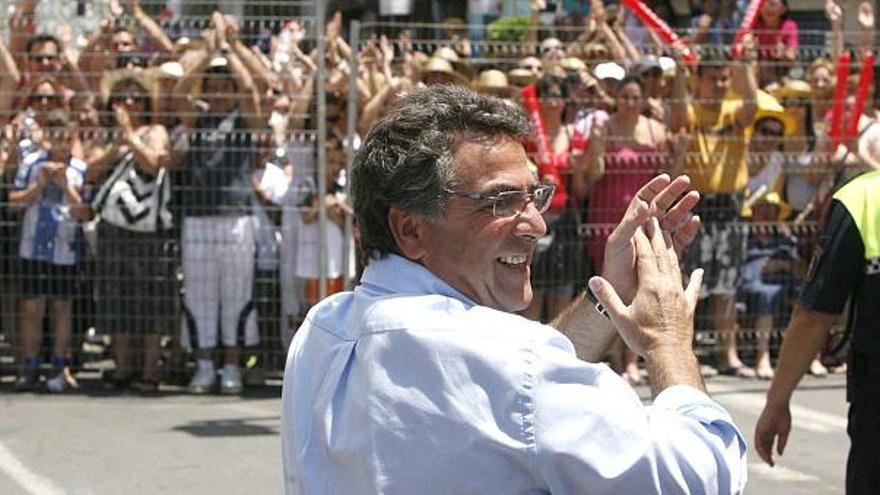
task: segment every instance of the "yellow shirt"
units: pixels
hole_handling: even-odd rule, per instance
[[[735,115],[742,105],[742,100],[725,96],[718,111],[711,111],[698,104],[688,104],[688,129],[693,139],[691,153],[683,170],[691,177],[693,188],[702,193],[736,193],[743,192],[747,185],[749,176],[747,159],[748,143],[746,128],[736,122]]]

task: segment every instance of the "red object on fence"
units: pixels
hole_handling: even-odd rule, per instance
[[[657,34],[660,39],[671,46],[676,47],[681,51],[682,56],[685,61],[692,65],[697,63],[698,59],[696,55],[686,43],[680,39],[676,33],[654,12],[640,0],[622,0],[622,4],[629,8],[644,24]]]
[[[520,89],[524,107],[533,127],[536,163],[538,171],[538,181],[543,182],[550,182],[557,186],[557,191],[551,203],[551,209],[558,210],[566,204],[568,196],[556,165],[556,162],[550,148],[550,144],[545,131],[540,111],[540,107],[537,97],[537,90],[534,83]]]
[[[552,166],[551,157],[548,140],[543,125],[543,121],[541,117],[539,104],[537,98],[537,90],[535,84],[531,84],[521,89],[522,100],[527,114],[531,122],[535,138],[534,142],[537,148],[536,153],[536,160],[540,176],[544,175],[547,166]]]
[[[845,137],[845,144],[850,148],[855,144],[854,141],[858,134],[858,124],[866,103],[870,89],[873,84],[875,56],[869,53],[865,58],[860,73],[859,80],[856,92],[856,98],[850,118],[847,122]]]
[[[849,52],[844,52],[838,57],[836,74],[837,80],[832,102],[831,117],[831,127],[829,132],[829,136],[832,144],[832,152],[837,149],[842,140],[843,134],[843,119],[847,80],[849,75],[851,58]]]
[[[741,58],[743,51],[742,43],[746,35],[754,29],[758,19],[758,15],[763,7],[765,0],[752,0],[749,5],[744,16],[741,24],[735,36],[732,47],[732,53],[734,58]]]

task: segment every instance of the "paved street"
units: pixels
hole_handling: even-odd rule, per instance
[[[85,390],[64,396],[14,395],[10,383],[0,385],[0,494],[192,494],[272,494],[281,492],[279,425],[279,386],[267,386],[239,398],[186,396],[177,389],[166,388],[161,397],[107,394],[86,383]],[[764,466],[754,453],[750,453],[750,480],[748,494],[794,495],[843,494],[844,465],[849,442],[845,434],[846,412],[844,377],[836,376],[821,379],[807,378],[795,396],[794,417],[795,429],[780,465],[773,469]],[[716,377],[709,382],[712,395],[730,410],[750,441],[768,383]],[[643,387],[640,394],[649,395]]]

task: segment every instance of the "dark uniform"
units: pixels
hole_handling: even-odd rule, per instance
[[[847,399],[850,404],[848,431],[852,443],[847,466],[846,494],[880,494],[880,458],[876,450],[880,445],[880,172],[865,173],[854,179],[834,194],[830,215],[809,271],[807,282],[798,301],[808,309],[831,314],[840,314],[851,297],[853,312],[848,324],[852,337],[848,379]]]

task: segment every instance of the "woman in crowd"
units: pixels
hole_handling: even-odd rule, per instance
[[[666,127],[658,121],[643,115],[646,101],[643,80],[637,76],[627,76],[619,84],[614,95],[615,109],[606,122],[596,124],[591,127],[584,178],[591,186],[588,219],[591,229],[587,252],[594,268],[601,272],[607,238],[613,228],[621,219],[629,203],[638,190],[660,170],[677,167],[665,161],[670,152],[673,160],[681,162],[688,144],[684,139],[668,140]],[[612,363],[632,385],[642,383],[637,366],[637,355],[629,350],[620,341]]]
[[[553,319],[571,299],[585,278],[585,261],[578,230],[581,223],[579,206],[586,193],[586,182],[582,171],[585,165],[582,139],[577,138],[573,126],[564,122],[563,115],[568,97],[568,89],[563,79],[553,75],[546,75],[537,82],[537,95],[539,103],[539,115],[532,117],[540,119],[546,142],[547,150],[540,149],[540,136],[526,145],[531,160],[537,164],[539,181],[556,185],[557,191],[550,208],[544,213],[547,224],[547,235],[540,241],[532,267],[533,301],[523,314],[532,319]]]
[[[98,304],[102,325],[112,336],[115,368],[110,380],[116,388],[126,388],[134,381],[142,392],[157,391],[160,379],[159,364],[161,335],[173,335],[175,327],[173,260],[168,250],[172,221],[168,206],[170,198],[170,184],[165,166],[168,161],[169,137],[165,127],[152,122],[152,94],[142,82],[131,73],[117,80],[111,87],[107,104],[107,118],[112,120],[114,141],[102,150],[90,161],[88,177],[100,187],[92,204],[95,213],[99,218],[97,237]]]
[[[758,86],[764,88],[772,84],[781,82],[782,77],[787,75],[798,54],[798,25],[788,14],[788,0],[767,0],[764,4],[754,31],[756,38],[756,44],[758,51]]]
[[[342,191],[345,184],[340,184],[341,173],[345,166],[345,152],[340,140],[331,135],[325,141],[326,170],[325,179],[326,189],[323,194],[319,193],[317,175],[300,183],[297,192],[300,199],[300,214],[302,225],[297,238],[298,242],[296,266],[296,276],[304,280],[305,302],[309,308],[320,300],[320,252],[321,246],[318,223],[319,203],[323,200],[329,222],[325,224],[323,248],[326,259],[326,268],[324,275],[327,281],[326,295],[343,291],[345,261],[344,236],[344,228],[345,216],[353,214]]]
[[[226,394],[237,394],[242,390],[241,357],[241,340],[247,346],[255,346],[259,340],[252,300],[255,249],[254,234],[252,177],[257,157],[257,136],[263,127],[259,95],[249,72],[226,40],[224,29],[218,25],[213,30],[205,33],[205,48],[175,87],[175,93],[189,97],[176,100],[175,110],[180,117],[180,131],[188,138],[177,156],[183,159],[175,196],[182,215],[182,259],[186,308],[192,317],[197,335],[197,369],[188,387],[190,393],[203,394],[213,391],[218,381],[213,355],[218,343],[218,325],[221,329],[225,352],[219,392]],[[190,344],[189,331],[182,335],[185,348]],[[200,92],[193,95],[196,84],[200,84]]]

